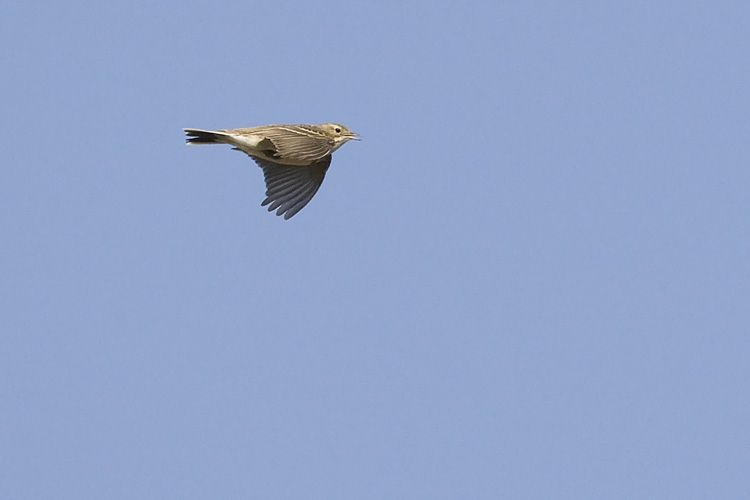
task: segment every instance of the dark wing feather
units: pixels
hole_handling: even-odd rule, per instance
[[[307,166],[293,166],[278,164],[263,158],[253,157],[257,164],[263,169],[265,182],[267,188],[266,193],[267,198],[262,202],[262,206],[270,205],[267,210],[272,211],[276,210],[276,215],[289,219],[306,206],[319,189],[331,162],[331,156],[329,155],[322,159]]]

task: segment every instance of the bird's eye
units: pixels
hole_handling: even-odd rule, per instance
[[[334,129],[336,133],[341,133],[341,128],[338,127],[334,127],[336,128]]]

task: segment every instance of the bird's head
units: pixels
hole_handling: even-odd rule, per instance
[[[336,123],[325,123],[318,126],[325,132],[324,133],[333,139],[338,147],[351,140],[361,140],[358,134],[354,133],[344,126]]]

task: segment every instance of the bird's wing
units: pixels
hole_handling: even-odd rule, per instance
[[[327,170],[331,162],[331,154],[307,166],[292,166],[279,164],[262,158],[252,157],[263,170],[265,182],[267,188],[266,193],[267,198],[262,202],[261,206],[270,205],[267,210],[272,211],[277,210],[276,215],[289,219],[306,206],[319,189],[324,179]]]
[[[299,126],[279,126],[275,127],[268,127],[262,131],[264,137],[275,145],[275,157],[293,161],[312,162],[322,160],[333,152],[334,141],[323,137],[318,137],[312,136]]]

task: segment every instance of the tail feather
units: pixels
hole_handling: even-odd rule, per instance
[[[183,129],[188,137],[187,137],[186,141],[188,145],[201,144],[225,144],[229,143],[227,139],[227,134],[220,132],[195,129],[186,129]]]

